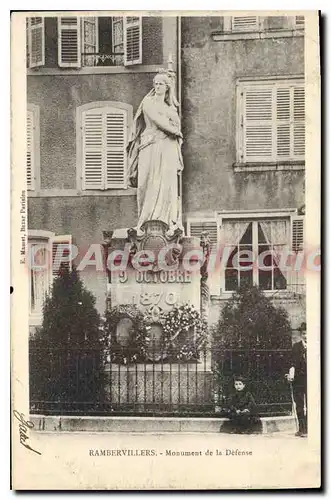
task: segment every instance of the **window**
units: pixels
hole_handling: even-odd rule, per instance
[[[265,34],[269,30],[275,31],[290,30],[299,30],[304,29],[305,16],[258,16],[251,15],[247,16],[228,16],[224,17],[224,26],[223,31],[226,33],[231,33],[240,35],[240,33],[244,33],[244,38],[247,38],[249,33],[260,32]]]
[[[26,19],[26,59],[28,68],[32,68],[42,66],[45,64],[45,39],[44,22],[44,18],[40,17],[31,17]]]
[[[273,220],[224,220],[222,225],[221,234],[222,241],[227,249],[228,258],[225,264],[224,275],[223,279],[225,283],[223,287],[225,291],[233,291],[242,286],[251,286],[255,285],[264,290],[279,290],[286,289],[287,282],[285,276],[278,266],[282,251],[288,246],[289,236],[289,221],[285,219],[277,219]]]
[[[288,81],[281,80],[272,81],[238,82],[238,106],[237,163],[277,162],[286,161],[304,161],[305,155],[305,88],[303,80],[294,80]]]
[[[71,252],[71,235],[66,235],[56,236],[52,233],[47,231],[37,231],[29,231],[28,239],[29,271],[29,316],[31,325],[38,325],[42,323],[42,317],[43,307],[46,296],[49,292],[54,278],[58,275],[62,259],[70,258]],[[62,263],[71,270],[71,260]]]
[[[35,190],[37,186],[37,182],[39,174],[40,141],[39,118],[39,107],[28,103],[27,110],[27,151],[26,164],[27,186],[27,190]]]
[[[60,67],[103,66],[114,66],[142,64],[142,21],[141,17],[85,17],[81,18],[75,17],[58,17],[58,63]]]
[[[81,153],[77,156],[78,168],[81,172],[82,190],[99,190],[114,189],[118,188],[122,189],[127,187],[127,154],[126,150],[128,137],[128,130],[131,125],[132,117],[132,107],[123,103],[109,102],[101,102],[97,103],[92,103],[79,107],[77,111],[78,141],[78,151]]]

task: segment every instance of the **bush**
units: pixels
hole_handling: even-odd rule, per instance
[[[270,297],[268,297],[256,287],[251,288],[242,288],[236,291],[223,308],[219,322],[214,337],[214,345],[216,348],[221,345],[225,345],[229,348],[249,348],[254,350],[255,348],[264,349],[268,348],[273,349],[286,349],[291,347],[291,326],[286,310],[280,307],[275,307]]]
[[[46,298],[43,310],[43,320],[42,327],[30,341],[30,399],[32,403],[32,411],[51,413],[81,412],[88,406],[90,410],[97,407],[102,395],[103,388],[102,365],[103,346],[100,325],[100,317],[95,307],[95,298],[84,286],[76,270],[69,271],[63,267],[58,277],[54,280],[51,292]]]
[[[213,332],[213,367],[215,379],[216,391],[215,397],[219,407],[225,406],[229,396],[233,391],[233,375],[241,375],[246,378],[247,388],[253,392],[261,414],[288,414],[291,410],[291,403],[289,390],[284,374],[288,367],[291,344],[291,327],[287,313],[283,308],[275,307],[271,298],[268,297],[256,287],[238,289],[222,309],[220,319]]]

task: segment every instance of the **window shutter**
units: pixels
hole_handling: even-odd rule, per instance
[[[278,86],[276,90],[277,143],[277,159],[304,159],[305,151],[305,91],[303,85],[289,85],[287,86]]]
[[[27,189],[32,191],[35,187],[35,124],[34,113],[28,109],[27,114],[27,163],[26,167],[27,183]]]
[[[300,86],[293,88],[293,154],[294,158],[304,158],[305,154],[305,91],[304,86]]]
[[[80,29],[79,19],[76,17],[58,17],[58,63],[60,67],[81,67],[81,56]]]
[[[258,30],[259,26],[259,17],[257,16],[233,16],[232,19],[232,31],[237,32],[254,31]]]
[[[67,257],[72,255],[71,249],[72,241],[72,235],[59,235],[57,236],[53,236],[52,241],[52,275],[54,279],[59,275],[60,267],[61,269],[61,264],[70,271],[72,270],[72,264],[71,259],[67,262],[61,262],[62,257]]]
[[[122,188],[126,188],[126,182],[127,158],[126,154],[127,136],[127,113],[124,109],[109,107],[104,108],[98,108],[85,111],[82,115],[83,123],[82,131],[83,145],[83,189],[101,189]]]
[[[82,113],[82,133],[83,155],[83,189],[104,189],[104,153],[103,144],[104,140],[103,127],[103,113],[102,109],[92,109]]]
[[[274,98],[272,88],[265,86],[253,86],[242,89],[243,107],[242,123],[240,125],[243,130],[243,143],[240,148],[240,161],[248,162],[261,161],[271,161],[273,154],[273,106]]]
[[[126,146],[127,140],[126,136],[127,128],[127,113],[123,110],[114,108],[105,113],[106,131],[106,188],[121,188],[126,187]]]
[[[142,17],[124,17],[124,65],[142,64]]]
[[[238,89],[240,93],[238,103],[241,110],[238,123],[239,130],[238,137],[238,161],[244,163],[269,161],[304,160],[305,154],[305,93],[304,84],[297,82],[281,82],[277,81],[263,84],[243,83],[239,84]]]
[[[95,66],[97,59],[96,53],[98,53],[98,17],[85,17],[81,19],[82,29],[82,50],[83,66]]]
[[[200,220],[188,219],[187,224],[188,228],[188,235],[195,237],[200,238],[202,231],[209,231],[209,236],[212,246],[212,247],[216,247],[218,240],[218,228],[216,220]]]
[[[291,112],[291,89],[288,87],[281,87],[276,89],[276,106],[277,128],[276,137],[277,135],[277,142],[276,151],[277,157],[282,158],[289,158],[291,155],[291,128],[290,124]]]
[[[31,17],[27,19],[27,47],[28,67],[32,68],[37,67],[43,66],[45,63],[45,41],[44,22],[44,18],[40,17]]]
[[[296,217],[292,217],[291,232],[291,243],[292,251],[297,252],[303,251],[304,247],[304,217],[302,216],[298,216]]]
[[[305,16],[301,15],[302,16],[298,15],[300,16],[295,16],[295,27],[301,29],[299,28],[304,28],[305,24]]]

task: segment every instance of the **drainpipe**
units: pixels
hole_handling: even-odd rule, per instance
[[[177,16],[177,48],[177,72],[176,70],[177,76],[177,97],[179,105],[179,115],[181,121],[182,119],[182,98],[181,91],[182,93],[181,70],[181,16]],[[178,185],[179,209],[180,219],[182,223],[182,172],[180,172],[178,176]]]
[[[177,72],[176,70],[177,76],[177,96],[179,104],[179,110],[180,118],[182,113],[181,106],[181,102],[182,98],[181,93],[181,16],[177,16]]]

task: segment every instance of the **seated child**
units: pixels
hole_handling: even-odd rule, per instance
[[[223,432],[252,434],[251,433],[262,433],[262,424],[259,416],[257,412],[257,407],[252,394],[247,390],[243,377],[235,377],[234,384],[235,391],[229,401],[228,414],[229,421],[222,426],[221,431]]]

